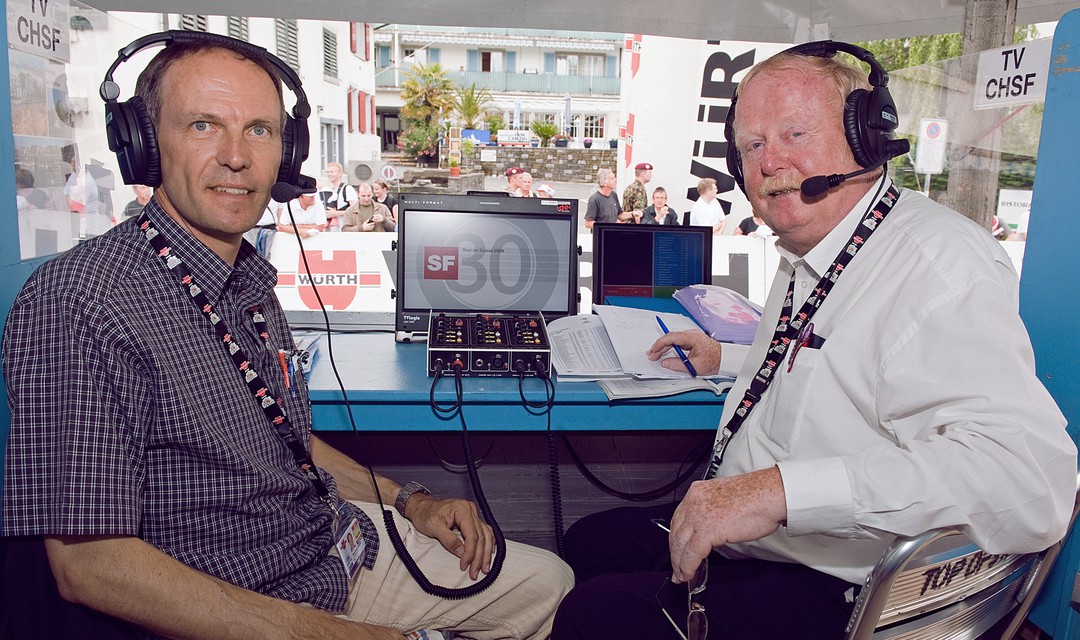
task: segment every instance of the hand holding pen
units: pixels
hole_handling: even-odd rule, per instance
[[[660,360],[663,366],[674,371],[688,371],[681,358],[663,358],[676,344],[680,347],[683,353],[692,364],[696,373],[701,376],[709,377],[717,374],[720,366],[722,349],[721,344],[699,330],[677,331],[662,335],[647,349],[646,354],[652,361]]]
[[[673,344],[674,349],[682,362],[692,377],[697,377],[697,372],[687,356],[678,344]],[[661,329],[665,335],[670,333],[667,327],[659,315],[655,317]]]

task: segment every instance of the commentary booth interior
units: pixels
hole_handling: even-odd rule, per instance
[[[1080,423],[1080,390],[1075,379],[1075,366],[1054,346],[1060,343],[1063,327],[1074,334],[1078,303],[1074,296],[1061,296],[1056,273],[1071,272],[1077,265],[1074,234],[1054,233],[1072,227],[1068,214],[1077,195],[1075,182],[1069,174],[1070,154],[1065,141],[1076,138],[1074,115],[1079,106],[1076,101],[1079,79],[1075,79],[1066,58],[1055,62],[1062,72],[1054,76],[1047,102],[1045,128],[1053,127],[1056,135],[1044,137],[1034,205],[1041,211],[1039,223],[1031,228],[1022,284],[1022,310],[1035,344],[1041,376],[1073,426]],[[1043,598],[1044,606],[1035,612],[1042,628],[1056,630],[1055,637],[1066,637],[1077,625],[1069,609],[1067,586],[1072,584],[1079,557],[1074,545],[1065,553]],[[0,298],[3,302],[0,308],[5,314],[23,281],[42,259],[21,261],[15,207],[0,222],[7,232],[0,233]],[[10,133],[0,138],[6,180],[0,181],[0,197],[14,202],[14,146]],[[522,465],[536,465],[532,451],[503,452],[491,460],[494,471],[499,465],[520,470]],[[1056,44],[1063,51],[1080,43],[1080,25],[1074,15],[1059,27]],[[452,471],[459,466],[446,442],[435,438],[428,441],[445,468]],[[525,496],[521,511],[541,511],[548,508],[545,496]],[[615,407],[609,413],[612,429],[636,411],[633,407]],[[479,418],[495,429],[506,426],[508,418],[496,410]],[[383,439],[372,455],[394,456],[389,452],[403,442],[394,438]],[[653,424],[674,423],[668,407],[656,404]],[[715,422],[720,412],[713,407],[695,419],[703,423]],[[390,429],[402,417],[388,412],[386,425],[370,425],[374,429]],[[613,435],[591,436],[617,449],[620,445]],[[0,100],[0,117],[12,115],[10,99]],[[5,436],[9,417],[4,407],[0,436]],[[537,420],[522,430],[543,430],[543,421]],[[687,457],[698,437],[685,439]],[[422,466],[400,458],[395,461],[403,467]],[[359,361],[350,364],[359,372],[370,364]],[[265,11],[276,3],[251,7],[251,11]],[[133,3],[128,9],[145,9],[145,3]],[[340,403],[334,408],[328,402],[326,412],[340,411]],[[496,436],[487,436],[494,449]],[[575,10],[568,7],[564,15],[573,15]],[[525,450],[541,441],[522,445]],[[844,37],[845,33],[833,32],[835,37]],[[351,366],[347,359],[342,359],[343,366]],[[641,416],[634,416],[633,421],[642,422]],[[381,11],[402,11],[401,7]],[[1069,427],[1075,438],[1076,427]]]

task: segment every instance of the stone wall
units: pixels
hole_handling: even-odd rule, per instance
[[[478,147],[471,157],[463,155],[462,167],[463,171],[483,171],[485,175],[502,176],[507,168],[517,166],[521,167],[533,175],[534,185],[540,181],[587,183],[595,183],[597,171],[602,168],[616,169],[617,149],[612,149],[606,145],[602,148],[595,147],[588,149],[578,148],[530,147]],[[495,151],[497,158],[495,162],[479,162],[483,150]]]

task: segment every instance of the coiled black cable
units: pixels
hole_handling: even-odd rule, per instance
[[[400,560],[414,580],[428,594],[448,600],[459,600],[479,594],[490,586],[500,574],[505,559],[506,547],[504,536],[491,511],[480,484],[468,437],[467,429],[461,410],[463,396],[460,366],[456,370],[456,401],[449,409],[438,407],[434,400],[434,387],[440,376],[434,378],[430,397],[433,409],[445,413],[452,414],[456,411],[461,421],[464,454],[474,495],[486,522],[491,526],[496,546],[495,555],[488,573],[475,584],[460,588],[449,588],[431,583],[421,571],[415,560],[407,550],[394,522],[393,512],[385,507],[372,464],[365,465],[369,473],[373,490],[382,511],[386,532]],[[329,317],[313,278],[311,278],[311,287],[321,310],[326,331],[328,355],[333,373],[340,389],[355,441],[362,447],[359,432],[346,389],[338,371],[333,353],[331,336],[332,332]],[[295,220],[289,207],[290,215],[306,273],[311,277],[311,271]]]
[[[533,402],[526,399],[524,392],[524,370],[518,369],[518,388],[522,403],[526,410],[535,415],[546,414],[546,435],[548,448],[550,489],[552,498],[553,529],[558,557],[565,559],[565,530],[562,501],[561,480],[557,447],[551,427],[551,412],[554,406],[555,394],[555,384],[543,369],[538,369],[536,377],[542,379],[545,384],[546,398],[545,402]],[[533,409],[544,409],[540,412],[534,412]]]
[[[441,367],[436,371],[436,375],[432,383],[430,396],[432,408],[446,415],[446,420],[456,416],[460,419],[463,450],[471,486],[478,505],[485,520],[492,529],[496,546],[495,555],[488,573],[475,584],[459,588],[452,588],[433,584],[424,574],[407,550],[394,521],[393,510],[383,507],[383,516],[388,536],[400,560],[416,583],[428,594],[448,600],[460,600],[479,594],[489,587],[499,575],[505,560],[506,549],[505,538],[491,510],[480,482],[473,454],[467,426],[461,408],[463,403],[462,378],[462,368],[458,362],[454,365],[456,399],[450,407],[442,407],[435,402],[434,397],[435,386],[441,377]]]

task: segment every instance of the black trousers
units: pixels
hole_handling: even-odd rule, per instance
[[[688,605],[687,585],[670,583],[671,569],[668,559],[667,533],[651,521],[655,518],[669,522],[676,504],[653,507],[626,507],[598,513],[579,520],[565,533],[567,559],[577,578],[578,585],[565,597],[556,614],[552,640],[610,640],[633,638],[656,640],[679,637],[664,614],[665,610],[685,634]],[[709,581],[699,600],[704,604],[709,624],[709,639],[739,640],[758,639],[841,639],[860,587],[799,564],[758,560],[729,560],[715,553],[710,556]]]

